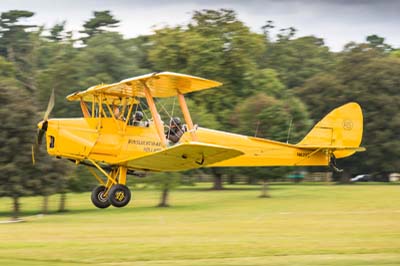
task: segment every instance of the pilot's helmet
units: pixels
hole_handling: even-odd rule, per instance
[[[143,118],[143,113],[141,111],[137,111],[135,114],[135,120],[137,121],[141,121]]]
[[[179,126],[181,125],[181,121],[179,117],[173,117],[172,119],[171,117],[170,124],[170,125],[174,125]]]

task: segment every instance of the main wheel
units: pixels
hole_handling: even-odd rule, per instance
[[[100,208],[105,208],[109,207],[111,203],[109,202],[108,197],[104,195],[106,188],[105,186],[99,186],[94,189],[93,190],[91,196],[92,203],[97,207]]]
[[[129,202],[131,198],[131,193],[128,187],[124,185],[120,184],[117,184],[112,187],[109,192],[109,202],[115,207],[122,207],[126,206]]]

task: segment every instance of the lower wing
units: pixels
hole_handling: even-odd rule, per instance
[[[129,159],[123,162],[119,162],[119,164],[125,164],[130,168],[153,171],[182,171],[202,167],[239,156],[243,154],[241,151],[217,145],[192,142],[188,143],[178,144],[176,146],[170,147],[164,150],[140,157]]]

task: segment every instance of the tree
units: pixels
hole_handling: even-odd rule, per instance
[[[46,36],[46,38],[54,42],[60,42],[66,40],[68,40],[72,38],[72,32],[65,32],[65,29],[66,21],[62,21],[61,23],[57,23],[51,28],[50,29],[50,35]]]
[[[289,136],[291,141],[298,141],[304,136],[306,131],[310,126],[310,122],[308,118],[308,114],[304,105],[299,100],[294,97],[283,99],[278,99],[272,96],[267,95],[264,93],[260,93],[248,98],[236,107],[235,114],[232,118],[231,122],[235,127],[238,133],[276,140],[283,142],[289,141]],[[248,177],[248,183],[253,184],[259,180],[263,180],[263,197],[267,197],[266,189],[267,187],[267,179],[281,177],[290,171],[290,167],[276,167],[272,168],[259,167],[255,168],[241,168],[240,173]]]
[[[82,49],[76,58],[78,66],[82,76],[82,79],[79,84],[84,88],[91,86],[94,84],[115,82],[130,76],[144,74],[144,70],[139,68],[136,58],[136,53],[132,46],[131,42],[124,40],[121,34],[113,32],[104,32],[93,37],[87,42],[87,46]]]
[[[115,19],[108,9],[104,11],[94,11],[93,13],[94,17],[85,22],[83,26],[84,28],[85,29],[79,32],[85,34],[88,36],[82,38],[82,40],[85,44],[91,38],[96,35],[99,34],[106,32],[113,28],[118,27],[119,20]]]
[[[31,176],[34,171],[32,164],[30,151],[33,140],[35,126],[32,119],[32,114],[36,113],[35,106],[27,93],[17,86],[16,80],[12,77],[13,67],[11,63],[8,63],[0,56],[0,73],[8,73],[8,76],[4,76],[0,78],[0,115],[2,118],[2,122],[0,126],[0,153],[2,154],[0,164],[0,196],[5,197],[11,197],[13,201],[13,212],[12,217],[16,220],[19,216],[20,208],[19,197],[32,194]],[[23,98],[24,104],[20,104]]]
[[[209,10],[195,11],[189,24],[184,26],[174,27],[166,27],[156,30],[155,34],[149,37],[149,54],[148,59],[154,70],[171,70],[205,77],[223,82],[225,84],[218,88],[218,93],[214,90],[205,90],[188,97],[204,110],[215,117],[216,123],[214,128],[223,128],[227,131],[231,130],[229,119],[237,103],[255,92],[249,88],[246,78],[251,73],[256,72],[258,62],[264,54],[265,42],[263,35],[254,33],[238,19],[234,11],[227,9]],[[214,188],[222,189],[222,174],[226,169],[216,169],[205,169],[215,177]]]
[[[253,92],[247,89],[247,84],[244,78],[248,72],[257,69],[257,62],[264,53],[265,41],[261,34],[252,33],[248,27],[238,20],[234,11],[226,9],[218,10],[204,10],[195,12],[190,23],[186,26],[171,28],[167,27],[157,30],[155,34],[150,37],[151,48],[149,52],[149,59],[155,70],[169,69],[176,71],[205,77],[223,82],[225,84],[218,88],[218,92],[205,90],[190,97],[198,104],[203,105],[216,116],[218,122],[223,125],[228,126],[226,118],[230,115],[235,106],[243,97],[247,97]]]
[[[34,170],[31,174],[30,186],[33,194],[43,197],[42,211],[43,215],[48,213],[48,206],[49,196],[57,193],[61,193],[60,202],[60,206],[59,211],[65,211],[66,197],[65,193],[67,192],[67,183],[70,178],[69,173],[71,169],[70,165],[66,161],[54,158],[55,157],[49,157],[45,151],[41,151],[35,154],[36,164],[35,162]]]
[[[31,17],[35,14],[29,11],[17,10],[9,10],[11,11],[1,13],[0,18],[0,55],[6,58],[15,65],[15,74],[18,81],[28,90],[32,92],[36,90],[34,75],[34,53],[36,41],[38,37],[38,32],[28,31],[28,29],[35,28],[35,25],[25,25],[20,23],[20,20]]]
[[[375,35],[371,35],[367,36],[366,40],[370,45],[371,46],[375,48],[375,49],[379,49],[385,52],[390,52],[392,49],[392,47],[384,42],[385,39],[384,38],[374,34]]]
[[[8,59],[13,62],[17,61],[16,55],[30,48],[30,44],[26,41],[29,40],[29,34],[26,30],[36,26],[30,25],[25,25],[19,23],[21,19],[32,17],[34,14],[33,12],[21,10],[9,10],[11,11],[0,13],[0,54]]]
[[[55,89],[55,107],[52,113],[53,116],[60,117],[67,117],[80,116],[81,114],[79,104],[75,103],[70,103],[65,100],[65,97],[69,94],[79,89],[82,76],[82,67],[79,61],[77,61],[78,51],[73,47],[72,43],[64,43],[43,41],[38,49],[37,56],[38,56],[37,65],[40,70],[36,77],[38,88],[36,95],[39,106],[46,107],[52,89]]]
[[[288,88],[293,88],[302,85],[306,79],[307,79],[318,73],[332,69],[334,62],[334,58],[328,47],[324,43],[323,39],[312,36],[307,36],[294,39],[295,31],[292,27],[288,29],[284,29],[278,36],[278,41],[269,43],[266,51],[265,58],[261,65],[266,68],[270,68],[275,69],[278,73],[280,78]]]
[[[306,81],[303,87],[298,89],[297,93],[313,111],[312,115],[314,119],[318,119],[335,107],[350,101],[356,101],[362,106],[364,117],[364,128],[363,145],[367,148],[366,152],[358,154],[339,163],[344,168],[348,171],[345,175],[363,173],[374,173],[386,176],[389,172],[399,171],[400,167],[400,147],[397,140],[400,133],[400,121],[397,116],[392,115],[400,112],[398,103],[400,99],[398,91],[400,83],[400,59],[391,56],[380,48],[375,48],[369,44],[360,44],[350,43],[340,55],[340,59],[335,72],[320,74]]]
[[[154,185],[157,189],[161,190],[161,194],[160,201],[157,207],[169,207],[169,194],[170,190],[178,186],[181,177],[181,173],[175,172],[162,172],[164,173],[159,173],[151,174],[151,175],[148,179],[149,182]]]
[[[287,89],[278,78],[276,71],[269,69],[262,69],[249,74],[246,78],[249,88],[256,92],[256,88],[259,91],[246,99],[236,106],[229,122],[237,133],[264,138],[268,138],[280,141],[288,141],[289,136],[291,141],[295,142],[300,140],[311,126],[311,122],[308,117],[308,113],[304,104]],[[290,136],[288,134],[289,126],[293,128],[290,129]]]

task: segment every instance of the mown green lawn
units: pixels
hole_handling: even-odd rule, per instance
[[[111,208],[102,211],[91,205],[89,193],[67,195],[69,212],[62,214],[55,213],[41,217],[33,215],[40,209],[41,198],[23,198],[22,205],[27,222],[11,224],[0,224],[0,265],[173,265],[192,266],[235,265],[239,266],[256,265],[302,265],[378,265],[400,265],[400,185],[271,185],[271,198],[258,198],[260,188],[249,186],[231,186],[226,191],[210,191],[205,188],[208,184],[191,187],[183,187],[171,193],[171,208],[155,208],[159,197],[159,191],[141,189],[134,192],[134,199],[128,207],[121,209]],[[10,199],[0,199],[0,221],[6,220],[11,203]],[[51,209],[55,210],[58,198],[52,197]]]

